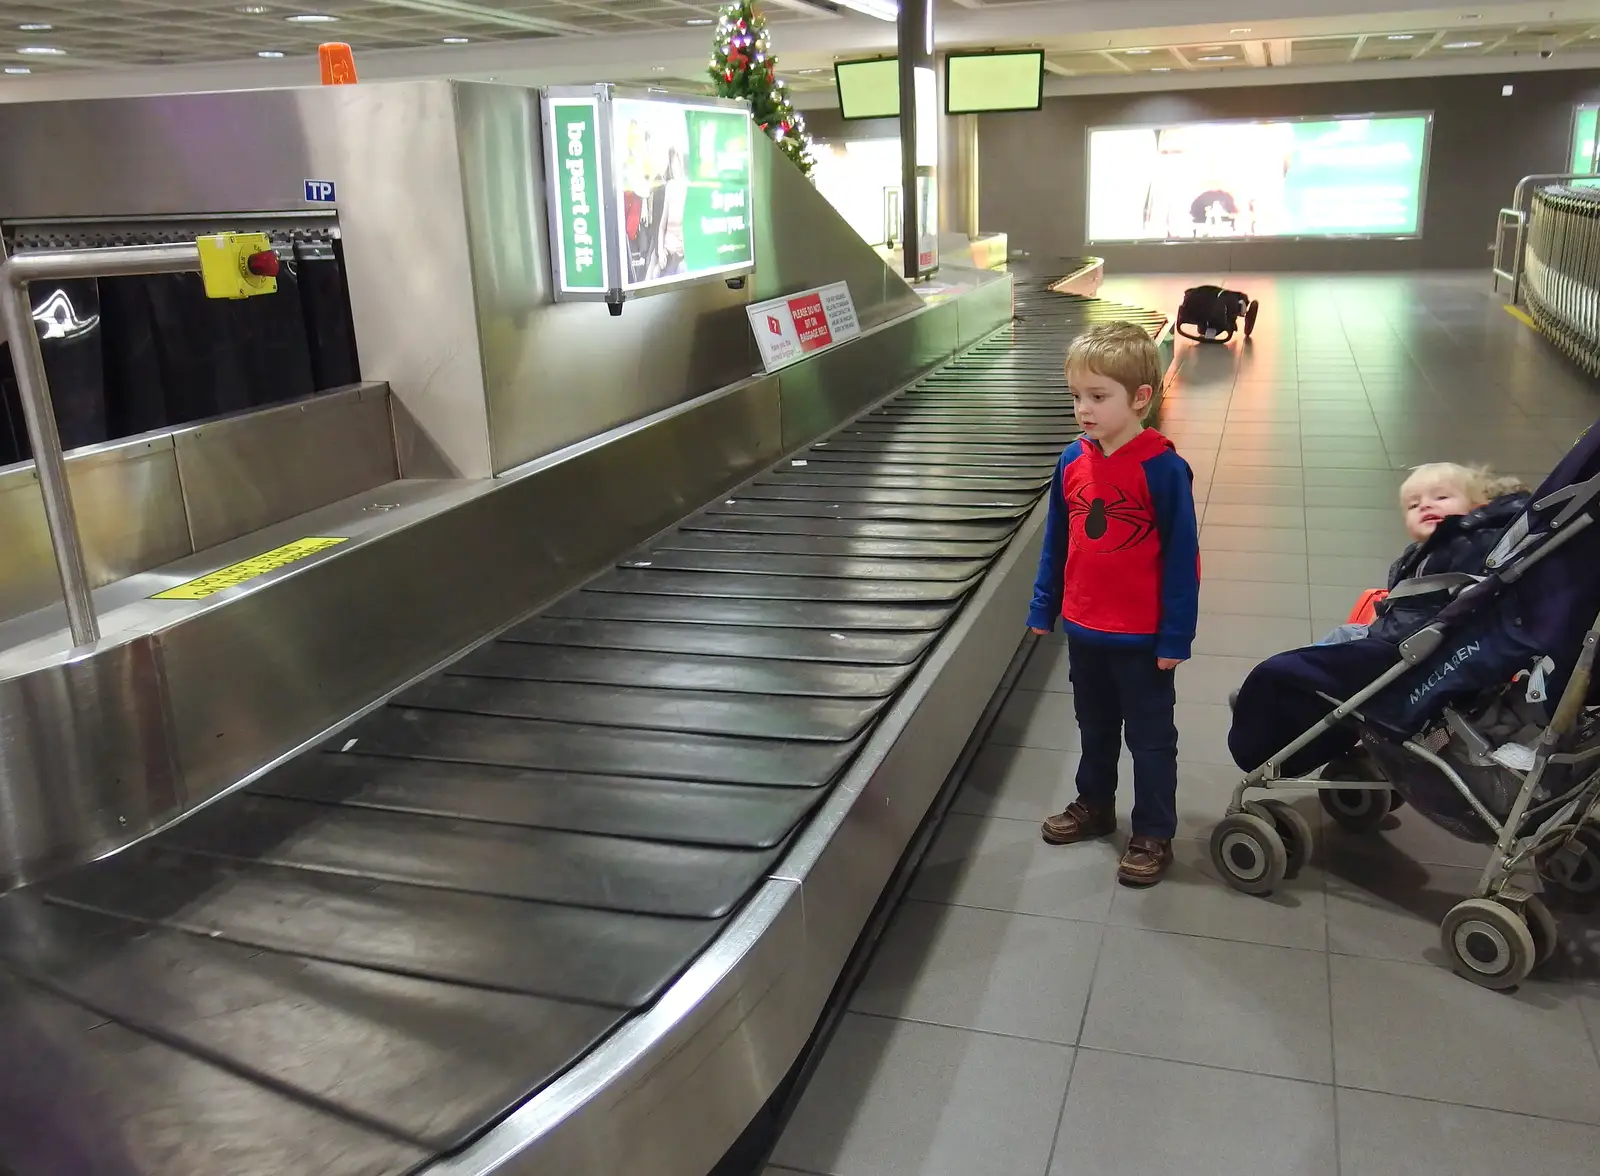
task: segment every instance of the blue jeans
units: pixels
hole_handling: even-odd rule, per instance
[[[1176,833],[1177,731],[1174,718],[1175,672],[1158,670],[1153,649],[1096,644],[1068,636],[1070,671],[1082,748],[1076,783],[1081,801],[1094,810],[1113,810],[1118,786],[1118,762],[1124,737],[1134,762],[1133,834],[1168,839]]]
[[[1361,640],[1367,637],[1369,628],[1366,624],[1347,623],[1334,628],[1314,644],[1320,646],[1342,644]]]

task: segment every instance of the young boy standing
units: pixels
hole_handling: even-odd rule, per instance
[[[1124,322],[1098,325],[1074,341],[1066,357],[1066,376],[1083,437],[1066,447],[1053,477],[1044,542],[1028,624],[1034,633],[1048,633],[1059,616],[1066,631],[1081,747],[1077,800],[1043,822],[1043,839],[1056,845],[1109,836],[1115,831],[1118,761],[1124,735],[1135,765],[1132,833],[1117,872],[1124,885],[1149,886],[1159,881],[1172,863],[1171,840],[1176,830],[1177,732],[1174,719],[1176,666],[1189,658],[1197,622],[1199,578],[1198,534],[1190,468],[1167,438],[1142,423],[1161,380],[1158,350],[1143,327]]]

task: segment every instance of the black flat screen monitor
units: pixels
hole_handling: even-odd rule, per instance
[[[1041,108],[1044,67],[1044,54],[1041,50],[972,54],[949,54],[946,60],[946,113],[952,115],[995,112],[1036,111]]]
[[[842,117],[847,120],[898,118],[900,113],[899,92],[899,66],[897,57],[836,63],[835,76]]]

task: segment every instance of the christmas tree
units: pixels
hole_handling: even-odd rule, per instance
[[[813,160],[803,118],[793,107],[783,82],[775,77],[776,60],[772,53],[764,18],[755,9],[753,0],[731,0],[721,9],[715,34],[714,50],[708,73],[719,96],[749,100],[754,120],[807,177],[812,172]]]

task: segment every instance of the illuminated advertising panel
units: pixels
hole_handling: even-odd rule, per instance
[[[1091,128],[1088,134],[1088,237],[1091,242],[1177,241],[1274,238],[1411,237],[1420,235],[1431,114],[1397,114],[1351,117],[1200,123],[1165,126]]]
[[[605,300],[617,311],[625,299],[701,281],[747,273],[755,267],[751,174],[752,132],[748,104],[729,100],[623,95],[601,86],[546,89],[542,99],[551,262],[556,300]]]

